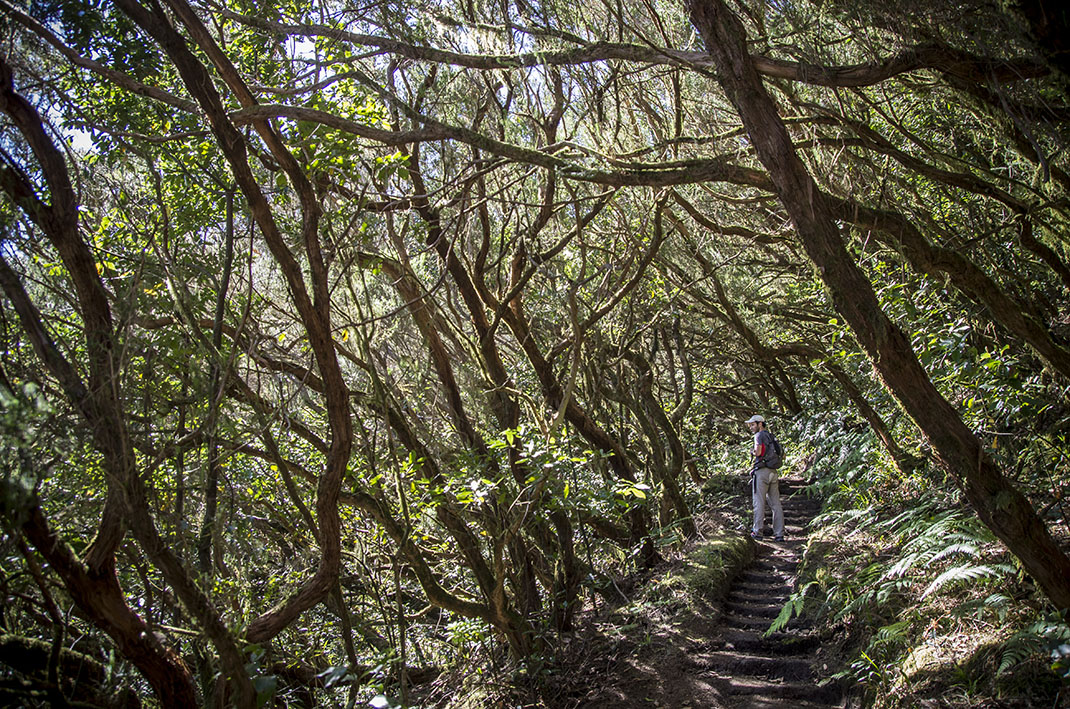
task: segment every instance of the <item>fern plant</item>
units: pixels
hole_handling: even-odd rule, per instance
[[[777,617],[770,626],[765,633],[766,637],[783,629],[793,616],[798,616],[802,615],[808,590],[816,585],[817,582],[812,581],[802,585],[797,591],[792,594],[780,611]]]
[[[895,682],[905,682],[904,665],[914,648],[940,632],[939,627],[960,623],[964,617],[992,614],[1004,619],[1010,596],[1001,589],[1018,578],[1020,570],[987,529],[974,516],[946,496],[935,494],[897,499],[885,495],[882,504],[857,505],[860,499],[882,499],[874,490],[866,495],[840,495],[840,501],[854,504],[849,508],[827,510],[813,523],[830,538],[854,547],[853,556],[840,561],[839,573],[816,574],[791,597],[772,626],[777,630],[802,611],[804,596],[824,590],[828,619],[861,635],[854,641],[859,648],[857,657],[838,676],[859,682],[884,695]]]
[[[1070,684],[1070,625],[1056,616],[1036,622],[1010,637],[1003,645],[998,674],[1005,675],[1029,659],[1043,653],[1050,657],[1053,670],[1059,675],[1064,684]]]

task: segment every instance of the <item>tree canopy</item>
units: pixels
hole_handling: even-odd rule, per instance
[[[861,424],[878,447],[849,486],[931,490],[966,503],[1055,611],[1070,609],[1070,566],[1062,498],[1070,468],[1067,426],[1070,374],[1068,66],[1059,12],[1045,2],[730,2],[458,2],[0,1],[0,314],[5,608],[0,663],[44,641],[52,657],[35,679],[0,691],[39,701],[115,702],[104,672],[163,705],[288,703],[313,707],[322,697],[393,691],[449,662],[465,643],[491,637],[519,660],[541,657],[624,572],[648,567],[694,534],[704,480],[744,467],[742,419],[763,411],[800,462]],[[55,675],[79,661],[89,674],[76,696]]]

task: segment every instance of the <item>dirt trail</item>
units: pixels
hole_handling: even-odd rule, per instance
[[[763,709],[773,707],[812,709],[844,706],[840,690],[833,684],[819,687],[819,679],[828,672],[822,666],[819,640],[805,619],[793,618],[783,631],[763,636],[791,594],[804,547],[807,524],[820,509],[820,502],[806,498],[800,480],[786,477],[779,482],[785,516],[787,541],[776,542],[770,537],[756,543],[757,557],[738,574],[721,606],[721,612],[685,614],[669,623],[646,628],[645,640],[621,649],[616,665],[605,676],[606,682],[577,705],[587,707],[634,707]]]

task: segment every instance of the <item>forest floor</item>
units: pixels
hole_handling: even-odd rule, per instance
[[[755,543],[742,531],[731,533],[726,541],[722,520],[702,519],[699,537],[679,559],[671,560],[636,587],[633,600],[610,613],[597,641],[588,636],[581,640],[587,660],[577,657],[559,704],[603,709],[626,707],[694,708],[845,707],[839,686],[822,679],[832,672],[834,648],[825,647],[805,619],[793,618],[781,632],[765,635],[792,593],[805,544],[807,523],[819,511],[820,503],[806,497],[801,479],[781,479],[781,492],[786,522],[786,542],[774,542],[770,536]]]

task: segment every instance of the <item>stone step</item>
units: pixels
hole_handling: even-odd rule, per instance
[[[799,564],[798,560],[773,557],[760,557],[749,565],[748,569],[759,572],[778,572],[782,574],[793,574],[797,569]]]
[[[729,628],[756,631],[763,633],[770,627],[773,619],[766,617],[744,613],[726,613],[723,617],[723,624]],[[793,630],[808,630],[813,628],[813,622],[803,618],[793,617],[788,623],[786,627]]]
[[[751,589],[746,590],[733,588],[725,597],[726,603],[758,605],[773,605],[780,606],[784,604],[790,595],[790,588],[783,586],[770,586],[765,588]]]
[[[821,502],[816,500],[801,497],[795,494],[786,495],[781,491],[780,500],[783,508],[790,507],[794,509],[804,510],[811,513],[816,514],[822,510],[823,506]]]
[[[790,504],[815,509],[821,509],[823,505],[823,501],[819,499],[807,496],[805,492],[797,488],[791,488],[789,489],[781,489],[781,500],[782,504]]]
[[[779,480],[782,499],[791,499],[799,502],[803,502],[820,506],[823,502],[820,498],[814,497],[807,493],[805,485],[797,485],[790,482],[786,482],[783,479]]]
[[[743,581],[741,575],[731,587],[730,591],[744,594],[751,593],[766,593],[772,590],[780,591],[786,588],[790,590],[790,584],[783,584],[771,583],[767,574],[754,574],[754,579],[750,581]]]
[[[812,517],[808,516],[800,515],[785,514],[784,518],[786,527],[795,527],[801,529],[806,527],[812,522]],[[762,531],[772,530],[772,522],[771,518],[767,518],[763,522]]]
[[[751,570],[744,570],[737,578],[740,583],[751,585],[761,585],[769,587],[781,586],[791,588],[795,577],[794,574],[767,570],[763,571]]]
[[[784,518],[787,523],[795,522],[807,524],[813,519],[813,515],[807,514],[800,512],[792,511],[790,508],[785,511]]]
[[[754,654],[763,654],[780,656],[789,655],[807,655],[820,646],[822,640],[817,635],[782,631],[774,633],[766,638],[762,632],[743,630],[726,630],[722,633],[720,642],[710,649],[729,649]]]
[[[785,536],[788,540],[792,538],[799,539],[806,536],[806,524],[794,524],[789,521],[785,524],[784,531]],[[770,524],[766,524],[761,530],[762,538],[754,541],[774,544],[772,543],[780,544],[774,541],[772,527]]]
[[[746,597],[734,596],[723,600],[723,607],[725,612],[741,615],[751,615],[751,610],[768,610],[772,615],[758,614],[764,617],[775,617],[779,614],[779,610],[788,602],[788,594],[783,594],[782,596]]]
[[[776,699],[781,701],[781,706],[799,707],[799,702],[813,702],[820,706],[831,706],[841,701],[841,693],[837,686],[829,685],[819,687],[813,682],[781,682],[748,678],[736,678],[714,675],[710,681],[722,694],[738,696],[753,696],[757,695],[766,700]],[[733,707],[740,706],[733,701]],[[791,700],[790,704],[783,700]]]
[[[774,541],[762,549],[762,554],[759,555],[759,560],[768,560],[788,562],[795,564],[799,564],[799,554],[794,550],[788,547],[785,542],[776,542]]]
[[[805,510],[815,514],[820,512],[823,507],[823,503],[817,500],[807,498],[796,491],[786,491],[781,488],[780,495],[780,502],[783,507],[790,507],[796,509]]]
[[[745,676],[796,682],[800,681],[813,680],[814,675],[808,658],[778,657],[769,657],[732,651],[719,651],[705,654],[695,659],[697,663],[715,671],[719,676],[729,676],[737,679]]]
[[[778,698],[768,698],[753,696],[734,696],[731,705],[733,709],[832,709],[842,706],[842,702],[834,704],[826,702],[814,702],[807,700],[795,699],[788,701]]]
[[[760,617],[764,618],[775,619],[779,614],[782,608],[782,604],[773,604],[750,602],[734,602],[726,600],[723,605],[726,612],[742,616]]]

